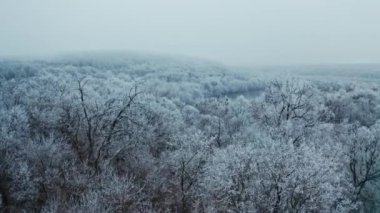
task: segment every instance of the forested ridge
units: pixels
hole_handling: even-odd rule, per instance
[[[295,72],[271,74],[264,72],[240,72],[234,68],[203,61],[139,55],[133,56],[96,55],[92,56],[75,56],[57,59],[28,61],[0,60],[0,212],[269,212],[380,212],[380,79],[376,68],[367,69],[361,74],[340,79],[340,73],[330,78],[324,73],[304,67],[306,74]]]

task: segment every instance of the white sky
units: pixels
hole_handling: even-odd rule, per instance
[[[117,50],[178,54],[192,56],[219,61],[227,64],[244,66],[257,65],[336,63],[380,63],[380,0],[133,0],[0,0],[0,55],[7,56],[53,54],[70,51]]]

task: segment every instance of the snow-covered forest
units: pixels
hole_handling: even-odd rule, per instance
[[[379,67],[357,66],[278,68],[245,70],[193,59],[135,55],[91,55],[45,60],[0,60],[0,212],[255,212],[378,212],[380,200],[380,81]]]

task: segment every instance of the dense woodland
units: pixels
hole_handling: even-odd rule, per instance
[[[379,212],[380,205],[380,84],[374,80],[376,73],[369,80],[314,77],[310,75],[282,75],[256,74],[236,70],[212,63],[193,60],[131,55],[123,57],[102,56],[82,57],[68,57],[57,59],[29,61],[0,60],[0,212],[252,212]]]

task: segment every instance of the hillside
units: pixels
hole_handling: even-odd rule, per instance
[[[76,212],[345,212],[376,211],[380,201],[380,74],[378,65],[354,65],[275,67],[243,69],[195,59],[139,54],[95,53],[36,60],[0,60],[0,212]]]

